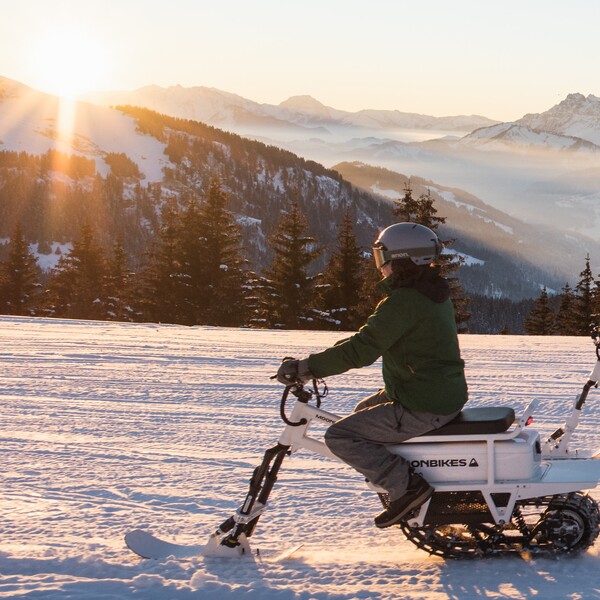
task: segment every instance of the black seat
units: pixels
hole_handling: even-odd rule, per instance
[[[506,431],[512,424],[515,420],[515,414],[513,409],[508,407],[475,407],[463,409],[456,418],[447,424],[440,428],[425,434],[426,436],[445,435],[486,434],[501,433]]]

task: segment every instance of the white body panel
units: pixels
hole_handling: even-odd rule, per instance
[[[433,484],[437,482],[474,482],[487,483],[490,471],[490,460],[494,460],[493,469],[495,481],[521,481],[541,478],[539,434],[533,430],[524,430],[512,439],[495,441],[491,450],[485,440],[451,442],[449,437],[440,437],[439,442],[417,443],[407,442],[399,445],[388,447],[390,451],[405,458],[415,470],[423,475],[427,481]]]

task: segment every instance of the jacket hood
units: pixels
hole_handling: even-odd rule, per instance
[[[444,303],[450,296],[450,288],[446,279],[440,276],[438,269],[426,268],[416,275],[400,279],[396,278],[392,275],[383,279],[380,283],[382,288],[388,293],[397,288],[413,288],[435,303]]]

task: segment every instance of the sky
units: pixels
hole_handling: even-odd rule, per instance
[[[385,109],[441,116],[477,114],[504,121],[515,120],[527,113],[544,112],[573,92],[599,95],[597,25],[600,20],[600,3],[595,0],[506,0],[502,3],[477,0],[302,0],[100,0],[0,0],[0,75],[47,92],[64,95],[103,90],[132,90],[149,84],[214,87],[259,102],[277,104],[294,95],[308,94],[329,106],[343,110]]]

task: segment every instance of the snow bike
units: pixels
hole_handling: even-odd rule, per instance
[[[564,425],[542,442],[539,432],[530,427],[537,400],[533,400],[517,420],[512,407],[466,407],[456,419],[439,429],[388,448],[390,452],[403,456],[436,490],[430,499],[397,525],[409,541],[430,554],[449,559],[474,558],[515,553],[528,556],[558,557],[582,552],[593,544],[600,532],[600,513],[597,502],[583,491],[595,488],[600,480],[600,452],[584,453],[569,448],[569,443],[579,421],[588,393],[600,381],[600,325],[592,333],[597,360]],[[225,520],[210,537],[207,545],[198,548],[205,557],[250,554],[249,541],[265,508],[284,459],[303,448],[338,461],[322,440],[308,434],[312,423],[332,424],[341,418],[320,408],[328,389],[323,381],[313,380],[311,387],[298,383],[285,388],[280,403],[280,414],[285,426],[277,444],[265,451],[261,464],[254,470],[246,497],[237,512]],[[366,482],[378,495],[384,507],[390,502],[385,491]],[[288,417],[286,408],[291,396],[296,397]]]

